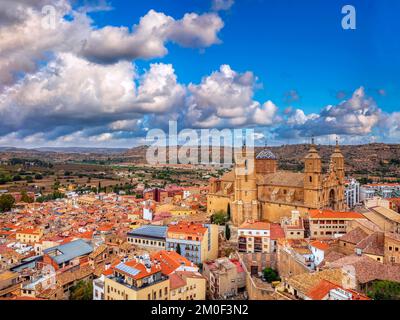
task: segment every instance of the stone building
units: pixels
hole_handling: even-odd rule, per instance
[[[304,159],[304,172],[294,172],[278,170],[277,157],[267,148],[256,155],[243,149],[235,155],[235,159],[242,159],[242,161],[235,161],[235,168],[218,179],[210,179],[210,192],[207,198],[207,212],[211,214],[220,210],[226,211],[229,203],[233,223],[237,226],[248,220],[265,220],[273,222],[280,222],[281,218],[290,216],[293,210],[298,210],[303,217],[310,209],[320,209],[329,208],[335,210],[344,210],[346,206],[344,197],[345,193],[345,182],[344,159],[337,142],[330,160],[330,164],[327,172],[323,172],[321,158],[313,141],[307,154]]]

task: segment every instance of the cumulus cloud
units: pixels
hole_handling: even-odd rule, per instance
[[[205,48],[220,42],[217,34],[224,26],[222,19],[215,13],[197,14],[193,13],[185,14],[182,19],[177,20],[160,12],[151,10],[141,18],[138,24],[133,27],[131,32],[126,26],[119,27],[107,26],[97,29],[87,14],[91,9],[73,10],[68,0],[52,0],[16,1],[6,0],[0,4],[0,90],[7,85],[11,85],[17,81],[21,73],[30,73],[34,72],[53,55],[60,53],[73,53],[96,63],[112,64],[122,60],[128,61],[140,58],[146,59],[165,56],[168,52],[166,45],[169,41],[185,47],[200,48]],[[42,12],[43,6],[51,4],[54,9],[54,25],[47,25],[48,12]],[[66,19],[67,14],[70,18]]]
[[[185,14],[181,20],[177,20],[162,13],[151,10],[141,18],[139,24],[133,27],[132,33],[127,27],[116,27],[108,26],[91,32],[80,53],[90,60],[102,63],[113,63],[119,60],[131,60],[139,58],[150,58],[161,57],[167,54],[168,50],[165,46],[169,40],[185,47],[204,48],[220,42],[217,35],[224,25],[220,17],[214,13],[199,15],[195,13]]]
[[[273,103],[269,101],[262,105],[253,99],[257,79],[252,72],[237,73],[227,65],[222,65],[219,71],[215,71],[209,76],[203,78],[200,84],[190,84],[188,88],[191,95],[188,102],[187,121],[193,126],[201,128],[220,127],[228,127],[261,124],[271,124],[276,114],[277,108]]]
[[[286,125],[276,130],[279,135],[286,137],[295,137],[320,136],[332,134],[351,135],[363,136],[371,133],[373,129],[378,123],[382,115],[382,111],[376,104],[374,100],[366,95],[362,86],[353,93],[352,97],[344,101],[337,105],[329,105],[322,109],[319,114],[312,114],[306,115],[303,110],[297,109],[290,114],[286,121]]]
[[[132,63],[122,61],[112,65],[102,65],[91,63],[70,53],[62,53],[52,62],[36,73],[26,77],[16,85],[7,88],[0,96],[0,134],[8,134],[12,132],[24,130],[26,135],[45,130],[55,136],[81,130],[86,127],[106,126],[112,130],[139,130],[143,114],[160,113],[168,113],[175,107],[183,104],[185,93],[184,87],[178,83],[172,66],[163,64],[152,64],[149,70],[142,75],[138,75]]]
[[[57,14],[55,28],[47,27],[43,23],[44,17],[41,12],[33,7],[20,6],[20,11],[24,13],[19,16],[21,20],[15,20],[13,24],[0,26],[0,92],[3,86],[15,83],[21,73],[31,73],[36,71],[39,65],[47,60],[54,53],[60,52],[77,51],[81,45],[82,39],[87,36],[90,29],[90,20],[87,16],[76,13],[74,19],[70,21],[63,19],[62,16],[69,12],[69,7],[61,1],[56,11]],[[0,7],[0,12],[4,13],[4,7]]]

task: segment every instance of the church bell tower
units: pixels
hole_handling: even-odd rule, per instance
[[[234,200],[232,204],[232,218],[234,225],[239,225],[248,220],[260,220],[259,209],[259,203],[257,193],[255,162],[255,157],[254,150],[248,150],[245,146],[236,152],[235,153],[235,166],[234,170],[235,174],[235,185]]]
[[[304,166],[305,164],[304,173],[304,204],[311,208],[320,208],[321,201],[322,183],[322,165],[321,158],[316,149],[314,142],[314,138],[312,138],[312,142],[309,151],[304,160]]]

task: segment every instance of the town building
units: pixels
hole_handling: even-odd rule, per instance
[[[240,252],[253,253],[257,252],[270,253],[271,249],[270,242],[270,223],[257,221],[249,221],[242,224],[238,229],[238,251]]]
[[[39,228],[38,229],[30,228],[25,228],[23,229],[19,229],[16,233],[16,240],[21,242],[24,243],[28,243],[33,244],[39,242],[41,238],[43,235],[43,230]]]
[[[357,212],[343,211],[335,211],[328,209],[318,210],[314,209],[309,211],[308,220],[309,218],[310,236],[312,238],[329,238],[336,237],[342,235],[346,233],[346,229],[349,221],[356,219],[366,219],[363,215]]]
[[[162,274],[161,267],[159,264],[155,263],[147,256],[138,256],[133,260],[122,262],[114,267],[112,275],[105,277],[104,282],[104,300],[169,300],[170,288],[170,282],[168,276]]]
[[[346,203],[348,208],[352,209],[358,205],[360,204],[360,184],[356,179],[352,178],[350,180],[346,182],[345,187],[345,197]]]
[[[389,198],[400,197],[400,183],[375,183],[371,184],[368,184],[361,186],[360,191],[361,200],[364,201],[373,198],[377,196],[383,198]]]
[[[171,250],[176,251],[189,260],[196,264],[202,263],[205,261],[217,258],[218,252],[218,226],[211,224],[204,224],[181,221],[175,224],[170,224],[167,231],[166,246],[167,250]]]
[[[284,231],[286,239],[304,239],[306,236],[306,230],[305,223],[304,219],[300,216],[300,212],[296,210],[293,210],[290,217],[283,217],[281,220],[281,225]]]
[[[238,260],[226,258],[220,258],[213,261],[205,262],[203,266],[203,274],[207,280],[207,288],[210,299],[226,299],[232,297],[237,296],[239,291],[243,291],[246,284],[246,276],[243,268]]]
[[[89,254],[93,252],[93,247],[87,242],[81,239],[78,239],[73,241],[53,247],[43,250],[43,263],[50,265],[56,270],[72,265],[78,265],[84,261],[89,261]]]
[[[150,250],[162,250],[166,248],[166,239],[168,226],[149,225],[145,225],[130,231],[127,234],[127,239],[128,243],[133,244],[139,247]]]
[[[400,235],[396,233],[385,233],[384,242],[384,259],[386,263],[396,264],[400,264]]]
[[[206,300],[206,280],[204,276],[197,271],[177,271],[169,276],[170,286],[170,300]]]

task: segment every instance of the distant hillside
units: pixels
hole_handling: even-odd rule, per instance
[[[0,147],[0,160],[14,158],[39,159],[47,161],[53,161],[61,163],[70,161],[77,162],[101,163],[108,164],[125,162],[136,163],[146,163],[146,156],[147,146],[140,146],[131,149],[117,148],[49,148],[23,149],[8,147]],[[373,143],[375,144],[353,145],[344,145],[340,147],[345,158],[346,170],[348,173],[359,176],[364,176],[393,177],[400,178],[400,144],[395,144]],[[299,171],[303,170],[303,159],[309,149],[309,145],[305,144],[300,144],[296,145],[284,145],[277,147],[268,147],[278,157],[278,161],[280,169]],[[334,146],[318,145],[317,148],[322,158],[324,168],[328,167],[330,154],[333,152]],[[262,151],[263,147],[257,147],[256,152]]]
[[[400,144],[395,144],[373,143],[375,144],[353,145],[344,145],[340,147],[345,158],[346,172],[359,175],[374,175],[390,177],[391,176],[400,178]],[[278,158],[279,168],[284,169],[298,171],[303,170],[303,160],[308,151],[310,146],[307,144],[298,144],[296,145],[286,145],[275,147],[268,147]],[[120,156],[134,162],[145,162],[146,153],[147,147],[141,146],[129,150]],[[325,169],[328,165],[330,156],[334,150],[334,146],[318,145],[317,148],[322,159]],[[256,152],[262,151],[263,147],[257,147]]]
[[[86,147],[42,147],[38,148],[35,148],[35,150],[45,152],[69,153],[85,153],[104,154],[112,154],[125,152],[129,149],[127,148],[106,148]]]

